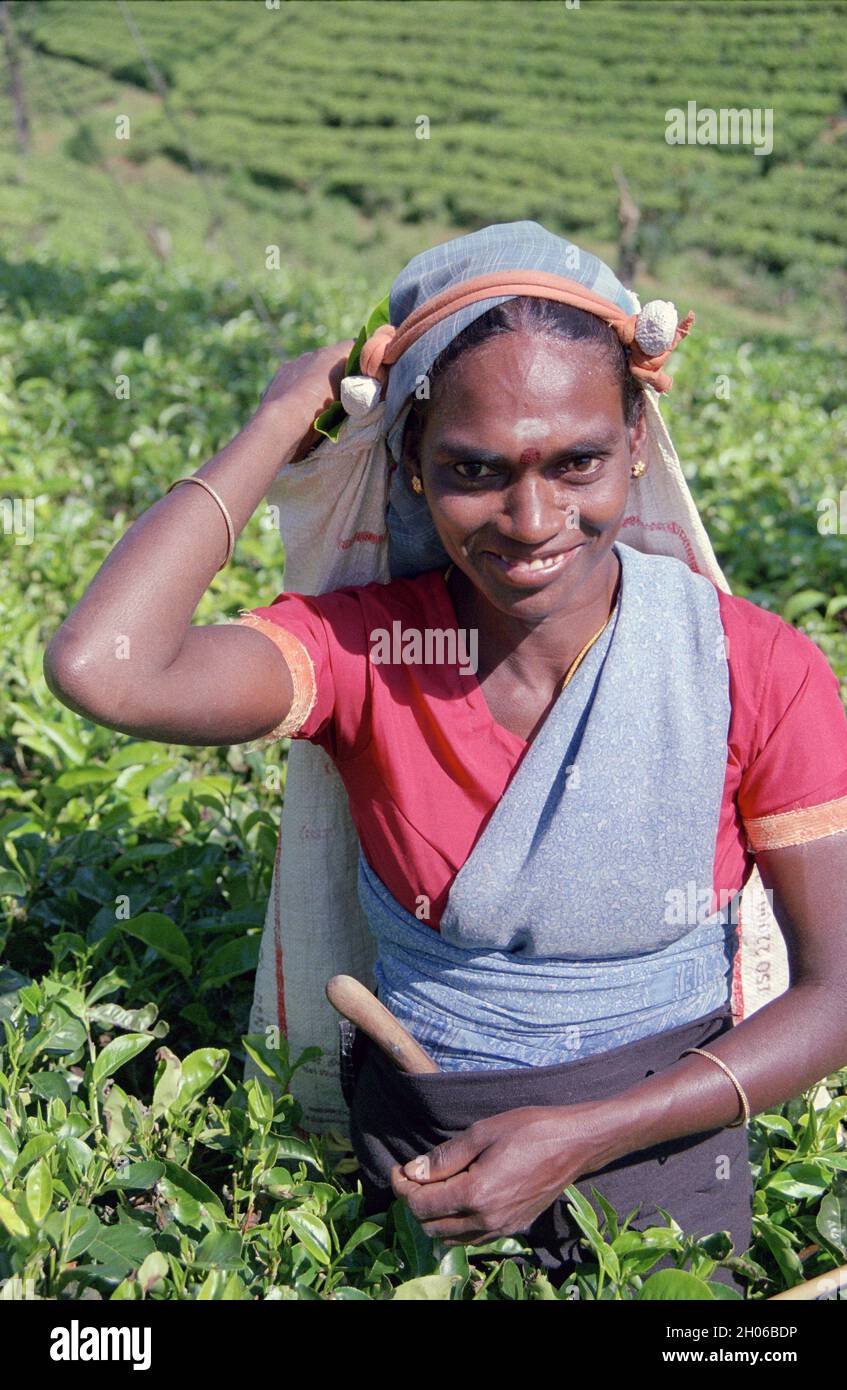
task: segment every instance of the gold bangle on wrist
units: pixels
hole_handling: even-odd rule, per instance
[[[742,1113],[740,1117],[725,1127],[739,1127],[748,1123],[751,1117],[751,1109],[745,1092],[741,1084],[733,1072],[723,1061],[712,1053],[704,1049],[695,1047],[686,1049],[680,1054],[683,1056],[689,1053],[695,1053],[707,1057],[717,1065],[728,1077],[732,1082],[738,1094],[742,1107]]]
[[[192,475],[176,479],[165,491],[169,492],[180,483],[195,483],[203,487],[216,502],[223,516],[226,525],[228,542],[226,555],[222,564],[218,567],[218,571],[222,570],[231,560],[235,543],[235,528],[229,512],[225,504],[215,489],[202,478]]]

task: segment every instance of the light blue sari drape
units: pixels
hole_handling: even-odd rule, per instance
[[[450,890],[439,933],[401,906],[361,855],[358,893],[378,945],[377,979],[380,997],[445,1069],[556,1063],[590,1055],[698,1018],[727,1000],[735,948],[734,899],[711,913],[715,845],[725,776],[730,710],[728,664],[717,593],[711,582],[671,557],[644,554],[618,541],[614,546],[622,567],[618,606],[609,625],[557,699]]]

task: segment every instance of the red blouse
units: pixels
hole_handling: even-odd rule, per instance
[[[295,697],[289,718],[267,737],[303,737],[323,748],[343,779],[363,852],[396,899],[409,911],[437,928],[454,878],[470,854],[529,744],[494,720],[475,675],[454,664],[379,664],[370,660],[371,634],[380,629],[458,630],[458,620],[441,569],[412,578],[342,588],[317,597],[285,592],[240,618],[279,644],[294,675]],[[725,783],[715,848],[713,912],[743,887],[754,865],[754,851],[811,840],[847,829],[847,723],[836,677],[822,652],[806,634],[748,600],[717,590],[727,645],[731,709]]]

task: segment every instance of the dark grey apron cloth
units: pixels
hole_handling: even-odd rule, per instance
[[[728,1004],[695,1021],[586,1058],[551,1066],[412,1074],[404,1074],[365,1036],[347,1024],[343,1049],[345,1097],[351,1108],[351,1138],[359,1163],[367,1215],[386,1210],[395,1197],[390,1185],[390,1170],[463,1131],[474,1122],[525,1105],[565,1105],[614,1096],[677,1061],[685,1047],[706,1046],[733,1026]],[[630,1225],[637,1230],[665,1223],[657,1209],[664,1207],[690,1237],[728,1230],[739,1255],[751,1242],[753,1183],[749,1164],[746,1127],[713,1130],[663,1143],[621,1158],[590,1175],[580,1177],[575,1184],[602,1216],[590,1190],[594,1184],[623,1220],[640,1203],[639,1213]],[[578,1245],[582,1233],[571,1219],[560,1197],[519,1236],[533,1248],[538,1261],[556,1285],[590,1254]],[[743,1292],[744,1285],[725,1269],[711,1276]],[[666,1255],[653,1269],[671,1267],[674,1261]]]

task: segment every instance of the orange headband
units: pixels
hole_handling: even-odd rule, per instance
[[[639,314],[630,314],[612,302],[568,277],[529,269],[486,273],[449,286],[419,306],[397,327],[387,324],[380,326],[364,343],[360,352],[360,368],[363,374],[374,377],[384,386],[387,378],[387,369],[419,338],[443,318],[479,300],[503,294],[546,298],[569,304],[595,314],[615,329],[621,343],[630,350],[630,371],[662,393],[671,389],[672,379],[661,370],[681,339],[687,335],[694,322],[692,311],[676,327],[671,346],[652,355],[641,346],[636,337]]]

